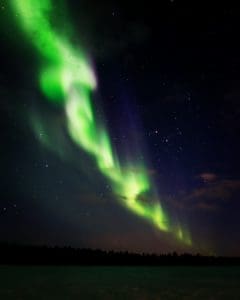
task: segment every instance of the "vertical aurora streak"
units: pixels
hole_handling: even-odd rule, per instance
[[[88,59],[83,50],[75,47],[70,42],[68,36],[61,34],[51,22],[51,15],[53,12],[53,8],[51,0],[13,0],[13,7],[19,21],[27,36],[38,51],[42,62],[42,68],[39,75],[39,84],[42,91],[48,100],[62,106],[65,111],[68,131],[71,138],[76,144],[91,155],[95,160],[99,170],[110,182],[113,190],[120,201],[128,210],[145,219],[161,231],[171,231],[178,239],[183,241],[188,244],[191,244],[190,238],[184,232],[182,228],[170,224],[169,219],[159,202],[149,203],[141,200],[141,195],[149,191],[152,187],[147,171],[144,165],[135,165],[128,163],[124,165],[120,164],[117,156],[113,150],[108,132],[103,124],[96,120],[91,99],[92,93],[96,90],[97,84],[94,72]]]

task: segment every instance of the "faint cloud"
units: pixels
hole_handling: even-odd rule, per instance
[[[157,174],[157,170],[155,169],[148,169],[148,174],[151,175],[156,175]]]
[[[232,198],[231,197],[235,191],[240,190],[240,180],[227,180],[229,179],[218,180],[214,179],[216,180],[209,185],[203,187],[197,188],[190,193],[186,198],[186,199],[191,200],[191,199],[195,200],[205,198],[203,199],[211,200],[215,199],[216,200],[226,200],[230,198]]]
[[[217,175],[215,173],[205,172],[206,173],[202,173],[198,175],[198,179],[199,177],[202,181],[207,183],[212,182],[217,180]]]
[[[210,212],[216,211],[221,208],[222,205],[228,201],[232,200],[237,194],[240,190],[240,179],[219,179],[215,174],[211,173],[203,173],[201,177],[199,176],[197,177],[203,178],[204,182],[206,182],[209,184],[193,189],[191,192],[182,194],[179,198],[172,199],[170,202],[178,209],[183,210],[193,210],[206,211]]]
[[[198,202],[195,206],[196,209],[204,210],[205,211],[216,211],[218,210],[218,206],[216,204],[212,204],[202,201],[203,202]]]

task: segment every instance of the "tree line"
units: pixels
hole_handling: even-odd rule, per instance
[[[236,265],[240,265],[240,257],[203,256],[205,255],[185,253],[179,254],[176,252],[164,254],[134,253],[126,251],[106,251],[99,249],[81,249],[69,247],[59,247],[20,245],[0,244],[0,264],[27,265],[103,265],[112,266],[110,265],[141,266],[162,266],[166,265],[171,266],[183,265],[206,266],[211,265],[215,266],[222,265],[228,265],[232,266]]]

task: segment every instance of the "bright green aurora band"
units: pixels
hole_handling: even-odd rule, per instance
[[[169,219],[158,201],[154,203],[149,203],[141,200],[141,195],[149,190],[151,185],[146,168],[142,165],[133,166],[129,163],[123,166],[120,163],[112,148],[109,135],[103,125],[96,121],[93,110],[91,99],[91,95],[97,86],[94,72],[84,52],[80,49],[76,49],[70,42],[67,36],[58,33],[55,28],[51,23],[50,18],[53,8],[51,0],[12,0],[15,13],[23,28],[27,36],[38,51],[43,61],[42,69],[39,76],[40,84],[41,89],[48,99],[63,105],[66,115],[68,131],[70,136],[75,143],[87,152],[94,158],[101,173],[109,180],[116,195],[121,195],[120,200],[123,205],[129,210],[142,218],[146,219],[161,231],[166,231],[173,232],[177,238],[187,244],[192,245],[188,232],[178,225],[170,225]]]

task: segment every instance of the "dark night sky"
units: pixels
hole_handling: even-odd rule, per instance
[[[144,160],[148,162],[150,175],[156,183],[161,200],[171,214],[178,217],[180,221],[189,226],[194,245],[192,250],[227,255],[240,255],[240,220],[239,216],[240,202],[240,144],[239,140],[240,126],[240,58],[239,31],[240,11],[233,7],[212,3],[211,7],[200,2],[188,3],[180,0],[162,1],[160,7],[153,1],[145,1],[136,5],[129,1],[80,1],[68,0],[69,16],[74,25],[77,36],[93,59],[99,83],[98,95],[94,96],[100,110],[104,112],[106,124],[110,127],[113,144],[123,152],[131,139],[134,154],[141,144]],[[1,43],[0,93],[1,105],[1,167],[2,173],[0,207],[0,240],[13,242],[113,249],[158,252],[185,250],[169,235],[158,232],[142,219],[128,212],[118,204],[108,182],[98,172],[92,160],[83,152],[75,147],[61,130],[62,112],[44,101],[36,80],[39,64],[35,51],[18,28],[7,1],[1,1],[0,13]],[[43,116],[51,129],[48,133],[58,151],[52,151],[43,146],[32,130],[29,120],[36,115]]]

